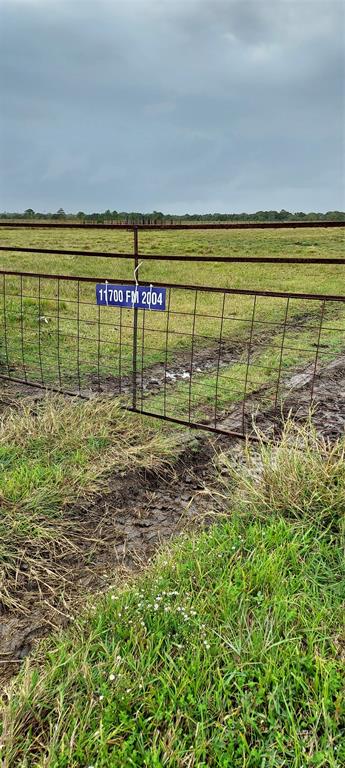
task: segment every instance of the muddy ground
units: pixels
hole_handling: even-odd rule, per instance
[[[289,414],[298,422],[306,421],[311,410],[313,422],[319,433],[328,439],[335,440],[345,434],[345,354],[337,358],[314,373],[314,364],[304,367],[283,379],[282,386],[284,393],[283,407],[275,408],[271,405],[264,405],[266,391],[264,387],[250,396],[246,399],[245,431],[249,433],[254,428],[264,435],[270,437],[279,432],[282,418],[286,418]],[[243,422],[243,408],[241,403],[232,408],[230,412],[221,422],[222,426],[232,431],[242,430]],[[311,392],[313,396],[313,403],[311,407]]]
[[[188,528],[211,525],[217,513],[227,512],[219,495],[217,507],[207,491],[219,482],[213,460],[218,447],[225,449],[240,460],[243,443],[230,437],[210,437],[198,431],[194,442],[181,457],[174,469],[168,468],[159,474],[138,472],[110,477],[106,491],[81,505],[65,509],[66,538],[71,540],[71,549],[26,553],[26,560],[19,563],[16,581],[6,586],[18,607],[10,611],[4,608],[0,617],[0,677],[4,683],[16,672],[39,638],[68,623],[85,595],[103,591],[116,583],[120,584],[146,565],[159,545]],[[317,372],[314,384],[315,409],[314,421],[320,433],[331,440],[345,434],[345,354]],[[285,393],[284,414],[290,413],[301,422],[307,418],[310,404],[310,391],[314,368],[307,366],[286,377],[284,383]],[[261,433],[271,436],[279,434],[283,414],[265,402],[265,387],[247,398],[253,415],[247,419],[246,429],[251,430],[254,421]],[[13,407],[14,398],[28,396],[35,400],[43,394],[38,390],[6,382],[1,383],[0,408]],[[53,574],[45,592],[39,590],[34,568],[28,564],[33,553]],[[237,431],[242,426],[243,408],[241,403],[234,406],[229,414],[224,414],[221,424],[226,429]],[[59,579],[54,581],[54,573],[59,571]]]
[[[138,399],[144,399],[151,395],[157,394],[181,381],[189,381],[191,377],[191,370],[193,375],[215,373],[217,369],[221,369],[240,362],[248,348],[248,340],[242,339],[231,341],[220,339],[207,346],[198,347],[194,342],[193,353],[190,348],[183,350],[176,350],[172,360],[157,363],[142,369],[139,364],[137,375]],[[133,376],[122,376],[121,381],[117,375],[103,376],[100,382],[96,377],[91,378],[82,393],[88,397],[92,391],[114,394],[131,394],[133,390]],[[251,342],[251,355],[258,354],[277,336],[277,323],[268,324],[260,333],[256,329]],[[307,313],[296,313],[286,326],[287,331],[297,331],[306,328],[312,317]]]
[[[210,483],[214,484],[213,460],[216,441],[200,436],[195,442],[194,447],[182,456],[175,467],[158,473],[138,471],[110,478],[105,492],[75,507],[67,508],[64,513],[64,532],[71,545],[70,552],[54,548],[54,552],[47,551],[28,550],[19,564],[16,580],[4,585],[18,606],[12,610],[3,610],[0,616],[0,680],[5,681],[18,671],[22,660],[28,655],[39,638],[62,626],[66,626],[86,595],[103,591],[130,578],[132,574],[145,567],[160,544],[188,528],[210,524],[214,518],[214,505],[210,516],[210,501],[207,489]],[[51,574],[45,591],[36,578],[35,568],[27,565],[30,560],[42,563],[42,568],[49,568]]]

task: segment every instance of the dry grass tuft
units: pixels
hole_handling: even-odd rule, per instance
[[[70,515],[66,518],[66,510],[102,488],[108,490],[108,476],[138,469],[158,470],[162,465],[171,461],[178,452],[177,433],[154,429],[147,422],[123,411],[119,402],[109,398],[99,398],[89,401],[67,400],[59,396],[48,396],[33,409],[29,402],[16,411],[12,410],[2,415],[0,423],[0,499],[1,507],[0,530],[0,602],[3,608],[13,607],[20,608],[20,603],[13,597],[14,589],[24,580],[31,583],[38,592],[49,583],[51,590],[63,589],[66,576],[61,560],[71,555],[77,558],[81,543],[83,523],[82,517]]]
[[[287,419],[278,443],[268,443],[259,433],[260,443],[258,447],[248,445],[245,455],[245,462],[234,465],[231,455],[223,454],[218,458],[226,484],[235,484],[237,497],[246,508],[255,509],[255,515],[266,515],[274,509],[276,513],[288,519],[308,524],[319,525],[324,531],[329,528],[338,530],[344,518],[345,504],[345,440],[340,440],[332,443],[317,432],[310,418],[307,423],[299,424],[292,419]]]

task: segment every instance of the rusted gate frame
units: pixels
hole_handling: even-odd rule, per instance
[[[135,256],[142,261],[168,261],[206,263],[234,263],[263,264],[267,263],[276,264],[309,264],[332,265],[345,265],[345,259],[337,258],[329,258],[271,257],[248,257],[230,256],[222,257],[216,256],[212,257],[202,257],[185,255],[165,254],[144,254],[139,252],[137,244],[133,252],[124,253],[120,252],[112,252],[77,250],[73,249],[69,250],[64,249],[46,248],[0,246],[0,252],[32,253],[45,255],[80,256],[91,258],[113,258],[126,260],[135,258]],[[139,231],[135,230],[136,235]],[[137,253],[134,251],[137,247]]]
[[[268,297],[302,299],[313,300],[326,300],[343,302],[345,299],[345,295],[341,294],[317,294],[301,292],[267,291],[260,289],[246,289],[222,288],[215,286],[208,286],[193,284],[175,283],[163,282],[163,287],[174,289],[183,289],[204,292],[208,292]],[[109,278],[109,276],[95,277],[67,275],[52,273],[46,273],[26,272],[15,270],[8,270],[0,269],[0,274],[12,276],[32,278],[52,279],[64,281],[76,281],[87,283],[103,283],[108,282],[117,285],[121,285],[125,282],[129,285],[135,285],[135,280],[127,278]]]
[[[0,246],[0,251],[29,253],[107,258],[133,259],[136,275],[139,280],[139,261],[162,261],[240,263],[310,264],[339,265],[344,266],[345,259],[306,258],[242,257],[235,256],[198,258],[193,256],[145,254],[139,252],[139,230],[185,230],[208,229],[212,230],[289,228],[318,227],[335,227],[344,226],[344,222],[300,222],[193,224],[106,224],[27,222],[0,222],[0,226],[59,229],[64,228],[93,229],[120,229],[133,232],[133,252],[127,253],[39,248]],[[284,298],[288,302],[292,299],[301,299],[322,301],[324,310],[325,302],[332,301],[345,302],[344,295],[328,295],[259,290],[222,288],[178,283],[163,283],[169,290],[169,305],[171,289],[183,289],[195,291],[194,322],[193,329],[195,325],[197,294],[205,292],[222,293],[224,297],[221,324],[221,335],[224,316],[224,301],[227,294],[253,296],[255,303],[257,296]],[[189,399],[189,419],[185,420],[153,413],[137,407],[138,316],[138,310],[134,308],[133,315],[132,384],[132,406],[127,409],[177,423],[227,434],[232,434],[218,427],[191,422],[191,377]],[[81,276],[60,275],[0,270],[5,284],[5,275],[19,276],[21,280],[21,307],[23,298],[22,283],[24,277],[38,278],[39,284],[39,303],[41,299],[41,279],[57,280],[59,293],[60,281],[72,281],[78,284],[78,319],[79,317],[79,295],[80,283],[106,282],[107,278],[92,278]],[[312,384],[313,389],[316,372],[322,321],[321,317]],[[49,386],[51,390],[73,395],[77,393],[61,388],[61,373],[59,368],[59,388]],[[287,304],[279,369],[280,374],[288,308]],[[1,378],[9,378],[20,383],[28,383],[27,377],[23,379],[1,376]],[[248,358],[246,374],[246,384],[250,357],[250,341],[248,347]],[[111,279],[112,284],[122,284],[124,279]],[[218,358],[216,396],[217,401],[219,367],[220,361]],[[250,340],[252,336],[255,310],[254,305]],[[136,281],[125,278],[127,284],[134,285]],[[79,322],[78,324],[78,366],[79,364]],[[121,383],[121,352],[120,354],[119,373]],[[40,387],[44,384],[30,382],[31,385]],[[80,372],[78,367],[79,391],[80,389]],[[244,433],[244,402],[243,404],[243,431]],[[41,375],[43,383],[42,365],[40,356]],[[242,433],[232,433],[244,438]],[[278,380],[276,395],[277,400],[279,384]],[[191,371],[193,368],[193,359],[191,359]],[[203,313],[202,317],[212,317]],[[218,410],[215,404],[215,415]],[[143,379],[143,369],[141,375]]]
[[[168,301],[170,306],[170,291],[173,289],[195,291],[194,311],[190,313],[175,312],[174,314],[187,314],[193,316],[192,345],[196,336],[194,331],[195,325],[197,297],[198,293],[209,292],[223,294],[223,302],[221,315],[202,313],[199,316],[219,319],[221,324],[220,338],[222,337],[223,321],[232,318],[224,314],[224,304],[226,295],[250,296],[254,298],[253,314],[250,322],[250,338],[248,344],[248,356],[245,375],[245,389],[247,385],[248,373],[250,362],[251,344],[253,333],[255,309],[255,303],[258,296],[273,298],[282,298],[288,301],[283,326],[283,335],[281,345],[275,347],[280,350],[279,367],[276,392],[276,402],[280,382],[283,347],[286,351],[289,347],[284,346],[285,333],[288,326],[287,318],[288,310],[288,304],[291,299],[301,299],[322,302],[322,312],[319,323],[309,328],[317,330],[317,340],[312,381],[312,391],[316,375],[324,308],[326,302],[345,302],[345,297],[341,295],[330,295],[248,289],[221,288],[209,286],[187,285],[171,283],[165,283],[165,287],[169,289]],[[23,307],[23,298],[37,299],[37,296],[28,295],[23,293],[23,278],[36,278],[39,283],[39,290],[38,299],[40,304],[44,299],[51,300],[51,296],[43,296],[42,291],[42,280],[57,280],[58,320],[58,337],[59,335],[59,321],[64,318],[60,315],[59,304],[60,281],[65,281],[77,284],[77,314],[78,384],[78,392],[72,391],[63,387],[61,382],[60,361],[58,359],[59,373],[59,387],[50,384],[45,386],[42,366],[41,349],[39,345],[39,363],[41,382],[30,380],[27,375],[24,361],[23,338],[22,339],[23,367],[25,374],[25,379],[10,375],[10,366],[6,347],[8,375],[0,374],[1,378],[24,384],[28,384],[41,388],[45,388],[71,395],[78,395],[87,399],[87,395],[81,393],[79,348],[80,342],[80,322],[92,323],[97,321],[80,320],[79,306],[85,304],[90,306],[91,302],[82,301],[80,297],[80,284],[86,283],[94,285],[98,282],[105,282],[105,278],[79,276],[47,274],[27,272],[0,270],[3,280],[3,300],[5,324],[5,338],[6,336],[6,276],[20,278],[20,306]],[[243,411],[242,432],[232,431],[217,425],[217,405],[215,405],[215,425],[204,424],[192,420],[190,401],[193,371],[193,354],[191,358],[189,386],[190,390],[189,398],[188,419],[179,418],[166,415],[166,407],[163,414],[158,414],[143,407],[143,381],[139,390],[141,397],[141,407],[137,405],[138,386],[137,373],[138,351],[138,339],[134,337],[134,326],[133,331],[133,361],[134,365],[132,373],[132,406],[123,406],[128,410],[179,424],[202,429],[213,432],[245,438],[244,408],[246,395],[245,391],[243,402]],[[218,388],[219,379],[227,376],[219,374],[220,352],[219,347],[216,375],[216,399]],[[281,322],[257,320],[257,324],[265,324],[282,328]],[[166,340],[165,357],[165,372],[164,387],[166,390],[166,376],[168,347]],[[121,280],[115,279],[113,284],[121,284]],[[128,284],[135,284],[135,280],[127,280]],[[166,335],[167,330],[161,329],[161,333]],[[142,336],[142,345],[144,349],[144,336]],[[112,326],[113,322],[104,324]],[[228,377],[234,382],[234,377]],[[144,358],[142,353],[142,367]],[[257,369],[262,367],[256,364]],[[143,324],[145,313],[143,311]],[[38,328],[39,338],[41,332]],[[146,351],[151,348],[146,347]],[[169,322],[169,313],[167,323]],[[7,344],[5,339],[5,348]]]

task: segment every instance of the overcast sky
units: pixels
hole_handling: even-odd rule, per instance
[[[254,211],[260,209],[318,210],[345,209],[345,103],[344,88],[345,0],[108,0],[0,0],[0,67],[1,91],[0,140],[0,209],[11,211],[31,207],[37,210],[95,211],[107,209],[172,212]]]

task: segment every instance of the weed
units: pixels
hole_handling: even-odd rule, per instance
[[[123,766],[209,766],[227,768],[283,768],[339,768],[344,762],[341,641],[343,556],[338,521],[344,510],[343,446],[329,447],[314,435],[288,426],[281,445],[263,449],[263,453],[251,456],[244,480],[237,471],[238,492],[233,496],[233,470],[226,455],[218,459],[229,471],[225,476],[224,497],[228,504],[229,519],[206,532],[183,537],[173,548],[161,554],[149,572],[134,585],[117,593],[114,588],[68,631],[51,640],[12,685],[4,715],[4,767],[65,768]]]
[[[53,559],[54,548],[65,554],[77,554],[78,520],[73,521],[73,531],[66,525],[65,512],[67,505],[76,505],[80,499],[95,492],[102,486],[106,488],[108,475],[138,468],[157,469],[165,462],[172,460],[178,451],[176,434],[154,430],[143,420],[138,425],[138,420],[121,409],[121,404],[114,399],[100,398],[83,402],[56,396],[46,396],[33,410],[32,403],[23,403],[18,410],[10,409],[2,416],[0,427],[0,490],[1,511],[0,524],[0,566],[2,577],[1,601],[3,606],[11,605],[13,584],[16,580],[22,563],[30,564],[29,572],[38,589],[48,573],[54,572],[56,590],[63,587],[63,569]]]

